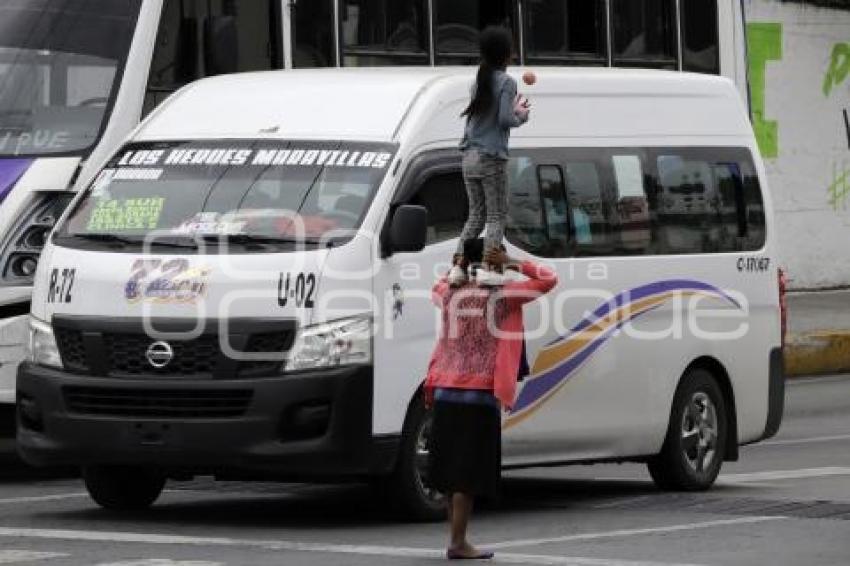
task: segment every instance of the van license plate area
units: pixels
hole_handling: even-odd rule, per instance
[[[174,431],[172,423],[160,422],[135,422],[130,425],[130,435],[134,443],[146,446],[164,446],[174,442]]]

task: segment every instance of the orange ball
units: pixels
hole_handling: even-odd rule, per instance
[[[530,86],[535,84],[537,80],[536,74],[531,71],[527,71],[523,74],[522,79],[525,84]]]

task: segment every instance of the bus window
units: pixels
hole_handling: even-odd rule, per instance
[[[530,0],[524,6],[524,34],[526,62],[530,64],[543,65],[607,65],[607,20],[604,0]]]
[[[57,3],[46,0],[4,0],[0,5],[0,156],[38,156],[54,154],[84,154],[95,144],[108,120],[122,75],[141,4],[139,0],[119,2],[108,0],[76,0]]]
[[[428,9],[426,0],[344,0],[341,4],[341,26],[343,57],[343,66],[418,65],[427,65],[429,61]]]
[[[232,0],[165,0],[151,66],[144,108],[144,114],[148,113],[170,94],[185,84],[202,77],[233,71],[255,71],[279,68],[279,3],[274,0],[239,2]],[[222,49],[219,43],[231,38],[233,48]]]
[[[514,31],[514,2],[507,0],[432,0],[435,12],[434,17],[436,24],[436,64],[458,65],[463,64],[477,65],[479,59],[478,32],[489,25],[499,25]]]
[[[613,62],[614,66],[650,67],[676,69],[678,65],[677,54],[677,44],[675,0],[612,0],[613,38]]]
[[[720,70],[719,60],[717,0],[690,0],[680,3],[682,43],[683,48],[682,59],[683,70],[713,74],[719,74]]]
[[[291,5],[293,21],[292,28],[294,38],[293,67],[298,68],[309,68],[335,66],[336,58],[334,51],[334,30],[333,26],[334,16],[333,0],[312,0],[307,2],[298,2]]]

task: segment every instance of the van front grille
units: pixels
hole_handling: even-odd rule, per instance
[[[73,371],[84,371],[87,369],[86,356],[82,332],[75,330],[63,328],[55,328],[55,335],[60,354],[66,369]]]
[[[251,355],[268,354],[260,359],[235,359],[228,356],[228,349],[223,349],[217,333],[204,333],[193,338],[178,340],[166,340],[174,355],[163,367],[156,367],[148,358],[147,351],[156,340],[141,331],[107,331],[94,327],[90,331],[56,324],[54,329],[58,347],[65,369],[71,372],[91,375],[132,378],[144,376],[207,379],[211,378],[222,379],[266,377],[279,375],[282,367],[282,357],[291,346],[294,336],[294,327],[271,331],[264,329],[252,332],[230,334],[228,347],[234,351]]]
[[[76,414],[139,418],[221,418],[238,417],[245,414],[251,402],[253,393],[249,390],[233,389],[200,390],[192,389],[135,389],[68,386],[63,388],[65,401],[69,411]]]
[[[172,359],[165,367],[159,368],[153,367],[147,359],[146,353],[153,340],[143,334],[105,334],[102,339],[109,362],[110,374],[140,375],[144,374],[186,376],[207,375],[212,373],[217,359],[219,348],[217,335],[202,335],[191,340],[169,342],[174,354]]]

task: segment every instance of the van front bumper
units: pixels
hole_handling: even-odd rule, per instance
[[[373,370],[365,366],[295,373],[272,378],[187,380],[170,378],[124,379],[83,376],[25,363],[21,364],[18,373],[18,450],[24,461],[41,466],[140,465],[181,473],[225,475],[254,475],[315,479],[319,477],[368,476],[388,473],[394,464],[399,437],[372,437]],[[242,399],[234,407],[232,398]]]

